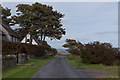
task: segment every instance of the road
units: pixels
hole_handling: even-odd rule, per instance
[[[84,73],[81,72],[74,67],[65,60],[65,56],[60,56],[58,57],[53,59],[46,64],[42,67],[41,67],[39,72],[35,73],[32,77],[33,78],[87,78],[88,76]]]
[[[65,56],[58,56],[58,57],[51,60],[42,67],[40,69],[40,71],[39,71],[32,76],[32,78],[101,78],[102,75],[102,77],[104,76],[109,74],[101,71],[99,71],[92,69],[80,68],[78,69],[74,67],[69,63],[65,60]]]

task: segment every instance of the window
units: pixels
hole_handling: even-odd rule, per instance
[[[18,42],[17,39],[16,37],[16,42]]]
[[[14,36],[10,36],[12,37],[12,42],[16,42],[16,38]]]
[[[13,37],[11,35],[11,40],[13,43]]]
[[[27,43],[28,42],[31,40],[27,39]]]

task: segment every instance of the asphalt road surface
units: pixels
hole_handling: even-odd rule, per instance
[[[95,72],[92,71],[91,73],[91,70],[82,68],[80,69],[78,69],[74,67],[69,63],[66,61],[64,56],[60,56],[51,60],[42,67],[40,69],[40,71],[39,71],[32,76],[32,78],[90,78],[95,76],[99,76],[97,75],[103,76],[104,74],[104,72],[99,72],[101,71]],[[99,74],[103,74],[101,75]]]

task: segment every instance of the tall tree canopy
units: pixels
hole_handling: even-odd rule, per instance
[[[18,24],[22,27],[20,29],[19,27],[16,31],[22,34],[19,35],[24,35],[23,32],[26,31],[25,33],[26,33],[30,32],[31,34],[37,36],[35,37],[40,38],[41,41],[45,41],[46,36],[47,37],[51,39],[51,40],[54,39],[59,39],[63,36],[61,35],[65,35],[65,29],[62,28],[61,19],[61,17],[62,19],[64,15],[60,13],[57,11],[53,11],[53,10],[52,6],[50,6],[44,5],[40,3],[35,3],[31,5],[27,4],[21,4],[17,5],[17,17],[16,15],[12,16],[13,22],[14,24]]]
[[[7,8],[8,7],[4,8],[0,5],[0,7],[2,11],[1,15],[2,19],[7,25],[12,25],[10,24],[12,20],[11,17],[10,19],[11,13],[10,11],[12,10]]]

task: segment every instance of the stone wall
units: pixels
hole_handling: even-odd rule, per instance
[[[17,64],[17,60],[16,57],[12,57],[14,58],[2,58],[2,68],[8,68],[13,66]]]
[[[27,62],[28,61],[25,55],[21,55],[21,53],[18,57],[17,59],[17,56],[13,55],[14,56],[4,57],[2,59],[2,69],[11,67],[17,64]]]

